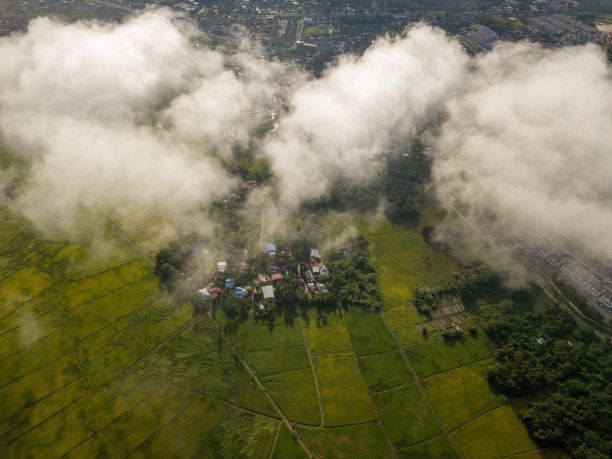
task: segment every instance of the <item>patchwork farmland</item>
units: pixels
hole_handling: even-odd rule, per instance
[[[76,245],[46,240],[35,234],[26,221],[3,210],[0,225],[0,443],[1,457],[125,457],[129,455],[155,457],[468,457],[545,456],[547,452],[538,450],[512,406],[490,389],[484,375],[494,351],[482,330],[448,346],[438,332],[442,324],[452,320],[464,327],[478,327],[460,304],[449,304],[442,316],[429,318],[420,314],[411,301],[416,286],[438,282],[457,270],[455,261],[426,244],[418,228],[397,227],[385,220],[374,226],[357,221],[369,243],[384,303],[382,313],[355,306],[315,309],[293,316],[282,309],[274,322],[229,318],[221,311],[193,316],[192,307],[161,294],[149,260],[103,218],[91,216],[99,230],[96,237]],[[105,246],[102,256],[96,246]]]

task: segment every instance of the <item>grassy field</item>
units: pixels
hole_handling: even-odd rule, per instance
[[[275,324],[272,328],[268,325],[261,325],[253,323],[249,329],[248,338],[248,351],[253,351],[261,349],[267,349],[277,347],[287,347],[291,346],[304,345],[304,339],[300,320],[298,317],[293,326],[289,326],[283,323]]]
[[[197,452],[178,456],[176,457],[188,457],[201,458],[220,457],[225,458],[248,457],[256,458],[267,457],[271,454],[273,442],[278,422],[273,420],[235,409],[231,409],[222,420],[212,434]]]
[[[305,329],[310,349],[313,354],[321,354],[352,350],[351,340],[344,321],[340,316],[340,312],[336,309],[329,310],[317,308],[311,308],[308,312],[308,320],[305,325]]]
[[[377,278],[380,290],[383,299],[384,311],[408,302],[413,299],[415,288],[421,284],[420,279],[420,273],[416,272],[400,272],[396,273],[378,273]]]
[[[415,384],[409,384],[395,389],[374,394],[373,398],[385,426],[396,447],[400,449],[409,445],[441,433],[442,429],[438,423],[434,414],[429,407]]]
[[[367,389],[364,383],[354,358],[353,354],[333,354],[331,355],[321,355],[313,358],[321,395],[324,414],[325,426],[336,426],[373,420],[377,417],[374,408],[368,396]]]
[[[397,349],[397,345],[388,330],[379,314],[359,306],[352,306],[346,315],[345,320],[352,343],[356,355],[365,355]]]
[[[323,458],[364,458],[385,458],[394,457],[391,448],[380,425],[373,422],[358,425],[314,430],[302,428],[300,432],[316,453],[320,454]]]
[[[491,357],[493,353],[493,346],[483,333],[480,333],[477,339],[470,336],[464,336],[462,341],[457,341],[451,344],[441,342],[406,350],[406,353],[417,374],[422,378],[456,367]]]
[[[455,450],[446,436],[441,436],[434,439],[422,442],[399,451],[399,457],[403,459],[439,458],[442,459],[459,459],[460,457],[456,450]]]
[[[452,435],[453,439],[467,458],[482,458],[501,457],[537,449],[537,447],[529,435],[524,424],[510,406],[505,405],[488,412],[456,430]]]
[[[412,374],[405,362],[403,357],[399,351],[389,353],[379,354],[358,358],[359,367],[364,380],[370,392],[377,392],[393,388],[405,383],[413,380]]]
[[[197,453],[217,426],[220,421],[228,411],[228,407],[220,402],[204,398],[198,397],[175,415],[170,421],[165,424],[144,442],[133,451],[132,456],[139,458],[149,458],[153,456],[162,457],[191,457]],[[206,416],[201,415],[206,412]]]
[[[492,360],[485,360],[438,374],[424,380],[423,384],[426,394],[447,428],[453,430],[483,412],[491,409],[502,404],[501,398],[490,390],[484,374],[488,366],[492,364]]]
[[[250,366],[261,376],[286,371],[306,368],[310,370],[310,363],[304,344],[297,346],[293,346],[273,348],[259,350],[246,353],[246,359]]]
[[[312,371],[309,367],[308,369],[297,370],[274,374],[261,378],[262,383],[287,417],[293,421],[309,425],[319,425],[321,422],[321,418],[319,405],[314,378]]]
[[[416,323],[422,322],[428,318],[420,314],[412,303],[408,303],[385,311],[385,319],[392,329],[398,329],[404,327],[408,327]]]
[[[302,446],[293,437],[291,433],[285,424],[281,422],[280,428],[273,455],[272,454],[273,459],[308,459],[308,455]]]

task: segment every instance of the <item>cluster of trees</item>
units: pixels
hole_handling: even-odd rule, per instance
[[[173,290],[178,282],[181,278],[183,272],[188,268],[188,264],[192,250],[195,245],[195,236],[186,236],[169,244],[166,248],[161,249],[157,254],[155,260],[155,273],[160,279],[160,284],[168,290]]]
[[[501,285],[501,280],[498,275],[482,262],[477,261],[463,265],[463,271],[455,273],[453,278],[434,288],[428,287],[417,287],[414,294],[413,303],[421,313],[431,317],[431,312],[441,307],[443,295],[452,295],[460,298],[464,305],[469,306],[475,303],[476,298],[483,297],[489,298],[495,296],[499,293]]]
[[[498,347],[495,356],[495,362],[487,374],[489,381],[503,393],[509,396],[519,396],[538,392],[546,396],[543,401],[531,404],[529,408],[520,414],[536,441],[543,446],[562,446],[575,457],[586,458],[612,457],[612,343],[598,337],[592,329],[580,326],[563,310],[551,309],[541,313],[521,314],[516,305],[509,304],[504,307],[501,315],[487,320],[484,326],[485,331]],[[544,339],[537,340],[542,335]]]
[[[346,304],[355,304],[378,309],[382,307],[382,300],[377,284],[374,265],[369,256],[368,242],[360,236],[352,240],[349,248],[341,251],[332,256],[335,260],[330,263],[330,273],[328,277],[328,285],[332,296]]]

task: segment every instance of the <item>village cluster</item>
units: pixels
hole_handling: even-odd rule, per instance
[[[275,301],[275,284],[288,276],[296,276],[299,288],[303,290],[306,294],[310,296],[329,291],[325,279],[329,273],[328,267],[322,263],[320,251],[315,248],[310,248],[305,264],[297,263],[297,272],[293,273],[287,265],[278,266],[276,258],[277,246],[273,243],[266,243],[265,249],[269,262],[266,273],[258,273],[257,278],[249,285],[238,286],[234,278],[225,278],[222,288],[213,281],[208,286],[197,290],[204,302],[215,299],[226,291],[231,294],[232,290],[234,298],[242,299],[246,298],[251,300],[251,304],[258,310],[262,311],[265,309],[264,302],[268,300]],[[224,274],[228,271],[228,263],[220,260],[217,264],[217,273]],[[293,255],[292,250],[280,252]]]

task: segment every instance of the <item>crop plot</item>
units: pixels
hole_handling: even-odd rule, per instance
[[[460,457],[446,436],[441,436],[434,439],[422,442],[399,451],[399,457],[403,459],[441,458],[450,459],[459,459]]]
[[[377,457],[384,458],[393,457],[393,453],[382,428],[378,423],[373,422],[363,424],[340,427],[321,429],[311,429],[303,428],[299,429],[301,433],[313,450],[323,457],[328,458],[373,458]]]
[[[396,447],[401,448],[441,433],[442,429],[438,423],[434,414],[428,406],[415,384],[410,384],[401,387],[372,395],[383,422]]]
[[[276,443],[274,452],[272,456],[273,459],[308,459],[309,456],[298,442],[292,435],[287,426],[283,423],[280,424],[280,429]]]
[[[306,368],[310,370],[310,362],[304,345],[299,346],[279,347],[254,351],[246,353],[246,359],[250,366],[260,375],[264,375],[286,371]]]
[[[406,353],[417,374],[422,378],[456,367],[491,357],[493,353],[492,345],[482,332],[477,339],[470,336],[464,336],[462,340],[449,344],[442,342],[405,350]]]
[[[294,370],[262,377],[260,380],[273,399],[288,418],[293,421],[308,425],[319,425],[321,422],[319,403],[312,369],[308,369]]]
[[[402,356],[400,351],[385,353],[358,358],[358,363],[364,380],[370,392],[377,392],[393,388],[413,380],[412,375]]]
[[[452,434],[453,439],[467,458],[486,458],[506,456],[537,449],[537,447],[530,437],[524,424],[509,405],[502,406],[486,413],[461,427]]]
[[[120,416],[102,430],[97,433],[69,453],[67,457],[72,458],[87,458],[103,456],[108,457],[126,457],[148,439],[180,413],[198,397],[196,394],[169,386],[165,387]]]
[[[416,272],[400,272],[398,273],[377,273],[377,278],[383,301],[385,311],[407,302],[413,299],[415,288],[420,285],[420,273]]]
[[[358,423],[376,419],[375,411],[354,358],[352,354],[332,354],[317,356],[313,358],[321,395],[324,414],[325,426],[335,426]]]
[[[501,398],[492,392],[485,378],[484,373],[492,361],[486,360],[444,372],[425,379],[423,383],[424,389],[435,409],[448,429],[453,430],[479,414],[502,404]]]
[[[308,312],[308,322],[305,327],[306,334],[308,338],[310,349],[313,354],[321,354],[353,350],[350,338],[344,322],[340,317],[339,313],[336,309],[328,310],[312,308]]]
[[[133,456],[145,458],[156,457],[191,457],[196,454],[214,430],[219,422],[228,411],[228,407],[222,403],[202,397],[199,397],[178,413],[166,424],[143,443],[133,452]]]
[[[379,313],[374,312],[359,306],[351,306],[349,311],[345,316],[345,320],[355,353],[359,356],[392,350],[398,347],[384,323]]]
[[[274,438],[278,424],[277,420],[273,420],[235,409],[231,409],[219,423],[216,429],[196,454],[190,453],[187,457],[205,458],[216,457],[230,458],[243,457],[268,457],[271,453]],[[178,457],[185,457],[184,454]]]
[[[292,326],[282,324],[271,326],[254,324],[250,327],[248,337],[248,351],[253,351],[261,349],[266,349],[276,347],[287,347],[291,346],[304,345],[304,339],[300,319],[297,319]]]

